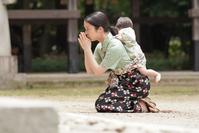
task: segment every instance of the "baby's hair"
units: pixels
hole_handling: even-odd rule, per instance
[[[133,28],[133,24],[132,20],[128,17],[119,17],[119,19],[118,19],[116,24],[116,28],[120,29],[124,28],[128,28],[129,27]]]

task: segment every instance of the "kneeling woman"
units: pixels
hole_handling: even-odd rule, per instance
[[[155,103],[151,102],[151,101],[148,97],[150,88],[150,83],[148,77],[141,75],[137,69],[133,68],[132,62],[127,53],[122,43],[113,36],[109,31],[109,21],[107,17],[104,13],[100,12],[95,12],[87,16],[84,20],[84,24],[85,32],[80,32],[78,40],[84,52],[84,58],[85,66],[87,73],[95,74],[96,75],[100,75],[104,73],[110,69],[110,74],[108,78],[108,86],[104,93],[102,93],[96,101],[95,105],[97,112],[158,112],[159,110],[155,107]],[[97,45],[93,55],[91,48],[91,41],[99,41],[99,44]]]

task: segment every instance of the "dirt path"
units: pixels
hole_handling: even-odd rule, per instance
[[[94,99],[87,99],[71,101],[66,101],[58,102],[59,105],[57,109],[60,115],[60,126],[61,132],[68,131],[76,133],[89,132],[93,132],[98,131],[104,133],[110,132],[111,133],[132,133],[132,131],[141,133],[140,129],[138,132],[138,129],[143,128],[143,132],[151,133],[153,132],[164,133],[166,130],[168,133],[173,132],[186,133],[188,132],[193,133],[191,132],[198,133],[199,131],[199,103],[198,105],[199,97],[197,96],[192,97],[186,96],[177,97],[173,97],[161,98],[156,97],[152,99],[156,101],[158,107],[162,110],[171,110],[172,112],[148,113],[96,113],[94,106]]]

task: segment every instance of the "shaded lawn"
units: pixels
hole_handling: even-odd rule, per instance
[[[41,88],[43,87],[35,88],[30,88],[16,89],[0,90],[0,96],[19,97],[41,98],[48,99],[64,100],[71,99],[88,99],[97,98],[99,94],[103,92],[104,90],[104,88],[98,87],[72,87],[60,88],[56,88],[49,86],[50,87]],[[161,86],[152,86],[150,96],[155,97],[161,97],[186,96],[195,96],[199,95],[199,86],[163,86],[159,85]]]

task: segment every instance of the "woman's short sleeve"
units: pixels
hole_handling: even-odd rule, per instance
[[[94,54],[95,59],[98,64],[99,64],[103,61],[102,60],[100,53],[100,48],[101,50],[100,45],[101,44],[98,44],[95,49]]]
[[[122,44],[117,44],[119,45],[115,45],[110,48],[107,49],[105,56],[101,63],[101,66],[107,69],[108,71],[108,69],[115,70],[118,66],[118,65],[120,62],[124,51],[125,50]]]

